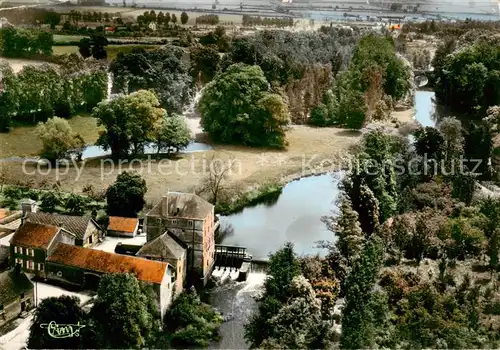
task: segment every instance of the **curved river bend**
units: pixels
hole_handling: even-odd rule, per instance
[[[265,258],[271,253],[277,250],[287,241],[293,241],[297,254],[325,254],[324,250],[317,248],[317,241],[334,240],[333,234],[327,230],[320,217],[333,214],[336,209],[335,204],[339,194],[338,185],[343,172],[309,177],[294,181],[286,185],[276,203],[270,205],[262,204],[245,209],[240,213],[220,218],[222,226],[230,224],[234,230],[233,233],[223,238],[221,244],[246,246],[255,259]],[[235,282],[236,272],[216,270],[213,275],[224,281],[211,292],[210,303],[230,319],[221,325],[222,339],[210,348],[233,349],[249,348],[243,337],[244,331],[243,327],[258,305],[254,299],[261,291],[266,276],[264,272],[253,271],[245,282]],[[435,126],[435,118],[434,93],[429,91],[415,91],[415,118],[422,126]]]

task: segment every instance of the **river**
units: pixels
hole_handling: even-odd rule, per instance
[[[288,183],[283,189],[282,193],[276,202],[270,205],[262,204],[245,209],[240,213],[220,218],[221,226],[232,225],[233,232],[223,238],[221,244],[245,246],[254,259],[266,258],[271,253],[277,250],[287,241],[293,241],[297,254],[324,254],[325,251],[317,247],[317,241],[334,240],[333,234],[327,230],[321,218],[326,215],[332,215],[336,209],[335,205],[339,193],[338,184],[342,176],[342,172],[308,177]],[[260,294],[267,275],[261,271],[252,271],[246,282],[235,282],[237,272],[216,270],[213,275],[224,281],[211,292],[210,303],[230,319],[222,324],[221,329],[222,338],[217,344],[212,344],[211,348],[228,349],[243,349],[248,347],[244,339],[244,325],[258,306],[254,298]],[[415,92],[415,119],[423,126],[434,126],[435,115],[434,92],[420,90]]]

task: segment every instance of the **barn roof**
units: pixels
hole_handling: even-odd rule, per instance
[[[131,273],[135,274],[137,279],[146,282],[161,284],[166,270],[168,267],[168,263],[111,253],[87,248],[79,247],[62,243],[58,243],[52,253],[47,260],[59,264],[102,273]]]

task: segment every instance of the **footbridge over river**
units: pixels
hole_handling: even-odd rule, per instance
[[[249,254],[246,247],[215,244],[215,260],[214,269],[224,269],[237,270],[239,271],[238,278],[239,281],[245,281],[251,270],[253,265],[267,265],[267,261],[254,261],[252,255]]]

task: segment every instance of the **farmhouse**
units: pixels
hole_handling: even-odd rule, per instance
[[[135,274],[136,278],[153,286],[162,318],[171,302],[175,282],[174,277],[175,269],[167,263],[140,258],[111,253],[62,243],[58,243],[52,251],[46,262],[47,276],[48,279],[65,283],[81,287],[85,287],[93,289],[97,288],[101,275],[111,273],[130,273]]]
[[[89,216],[74,216],[37,212],[29,212],[24,215],[23,221],[41,224],[50,225],[58,227],[64,227],[69,232],[73,233],[75,236],[75,245],[86,247],[91,247],[98,243],[99,239],[101,239],[101,230],[98,224]]]
[[[46,260],[56,243],[63,242],[63,243],[74,244],[76,238],[74,234],[62,228],[50,225],[40,224],[28,222],[24,222],[15,233],[11,239],[10,244],[10,261],[12,266],[16,265],[20,265],[22,271],[32,273],[42,278],[46,278],[45,264]]]
[[[189,268],[188,272],[192,275],[198,276],[203,284],[207,282],[213,269],[215,249],[215,234],[218,224],[215,220],[214,206],[195,194],[172,192],[168,192],[162,199],[153,209],[147,213],[144,223],[148,242],[153,240],[168,231],[172,233],[188,247],[188,260],[187,264]]]

